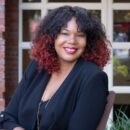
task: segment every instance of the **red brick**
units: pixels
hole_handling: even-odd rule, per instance
[[[1,92],[0,95],[0,99],[3,98],[3,94]]]
[[[0,111],[3,111],[5,108],[5,101],[2,97],[0,100]]]
[[[5,16],[4,12],[0,12],[0,19],[4,19],[5,17]]]
[[[0,25],[4,25],[5,23],[5,19],[0,19]]]
[[[5,77],[4,75],[0,75],[0,78],[3,79],[3,82]]]
[[[5,83],[1,82],[0,83],[0,93],[6,92],[5,91]]]
[[[3,33],[5,30],[5,8],[4,3],[5,5],[5,0],[0,0],[0,9],[1,7],[0,14],[0,110],[4,109],[5,105],[5,100],[3,98],[3,93],[5,90],[5,65],[4,67],[5,63],[5,40],[3,39],[4,37],[3,38]]]
[[[1,93],[5,92],[5,84],[4,80],[2,81],[0,81],[0,93],[3,94]]]
[[[4,101],[1,97],[0,99],[0,104],[1,106],[4,102]]]
[[[0,59],[0,66],[4,66],[5,64],[5,59]]]
[[[2,65],[0,65],[0,72],[4,72],[4,68],[6,68]]]
[[[6,21],[6,30],[5,34],[6,42],[6,58],[5,69],[6,67],[5,74],[5,83],[6,91],[5,93],[6,105],[10,99],[11,96],[15,90],[16,86],[17,88],[18,76],[18,0],[7,0],[5,5],[6,11],[5,17]],[[13,2],[13,6],[12,4]]]
[[[3,44],[2,46],[0,42],[0,52],[3,52],[5,50],[5,46]]]
[[[0,60],[1,60],[5,58],[5,54],[0,52]],[[0,51],[1,51],[1,50],[0,49]]]
[[[4,32],[5,30],[5,28],[4,23],[2,26],[0,22],[0,32]]]
[[[5,0],[0,0],[0,4],[3,5],[5,4]]]

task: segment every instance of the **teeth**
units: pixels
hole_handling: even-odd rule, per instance
[[[74,51],[75,49],[70,48],[66,48],[66,50],[70,51]]]
[[[76,51],[76,49],[74,48],[65,48],[66,51],[71,52],[71,53]]]

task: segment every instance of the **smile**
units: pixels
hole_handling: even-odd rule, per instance
[[[72,54],[76,53],[77,49],[76,48],[72,48],[66,47],[64,49],[68,54]]]

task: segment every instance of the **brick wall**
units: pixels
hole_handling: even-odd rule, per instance
[[[6,90],[5,95],[6,103],[7,105],[9,101],[12,96],[12,95],[15,90],[17,86],[18,78],[18,1],[20,0],[7,0],[5,4],[6,15],[5,16],[5,24],[6,28],[5,31],[6,47],[6,52],[5,69],[5,84]]]
[[[3,93],[5,90],[5,41],[3,35],[5,31],[5,0],[0,0],[0,111],[4,109],[5,103],[4,96],[3,98]]]

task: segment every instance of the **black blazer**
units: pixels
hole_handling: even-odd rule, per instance
[[[96,128],[104,111],[105,106],[107,101],[108,87],[108,79],[106,73],[101,70],[98,66],[93,63],[79,59],[69,74],[60,87],[51,99],[49,103],[46,108],[45,112],[43,114],[43,118],[40,125],[40,130],[96,130]],[[45,88],[50,76],[47,71],[43,70],[39,71],[37,63],[33,60],[28,67],[24,75],[22,80],[17,88],[15,93],[11,101],[5,110],[1,113],[0,118],[0,127],[6,130],[11,130],[17,126],[21,126],[27,130],[33,130],[35,129],[38,106]]]

